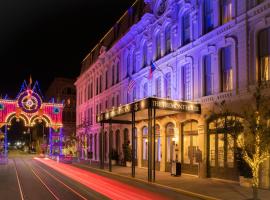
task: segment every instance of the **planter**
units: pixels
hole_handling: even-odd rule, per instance
[[[114,165],[116,165],[117,161],[115,160],[111,160],[111,164]]]
[[[128,161],[126,161],[126,167],[131,167],[132,166],[132,162]]]
[[[246,178],[242,176],[239,177],[240,186],[245,187],[251,188],[252,186],[252,178]]]

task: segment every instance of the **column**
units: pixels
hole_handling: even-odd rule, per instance
[[[198,174],[200,178],[206,178],[207,176],[207,124],[206,120],[202,119],[200,119],[198,125],[198,141],[199,149],[201,152],[201,161],[199,163],[199,169]]]

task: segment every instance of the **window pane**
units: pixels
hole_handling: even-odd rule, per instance
[[[227,144],[228,142],[227,149],[227,166],[231,168],[235,167],[234,166],[234,140],[232,136],[231,135],[227,135]]]
[[[215,165],[215,153],[216,155],[215,148],[215,136],[216,135],[212,134],[210,136],[210,166],[214,167]]]
[[[165,85],[165,92],[166,96],[164,97],[169,98],[171,98],[171,73],[167,73],[165,76],[165,83],[164,81]]]
[[[190,65],[188,64],[182,67],[182,83],[183,87],[182,90],[183,94],[182,97],[183,95],[183,100],[191,100],[191,76]]]
[[[192,137],[188,136],[184,136],[184,163],[186,164],[190,164],[190,158],[192,157],[191,153],[192,155],[192,147],[190,145],[190,138]]]
[[[148,145],[147,138],[143,138],[143,160],[147,160],[148,156]]]
[[[270,61],[270,52],[269,41],[270,33],[269,29],[264,29],[266,30],[261,31],[258,36],[259,44],[259,68],[257,73],[257,77],[259,77],[259,80],[262,81],[268,81],[270,77],[269,63]]]
[[[157,97],[161,97],[161,77],[158,77],[156,80],[156,95]]]
[[[232,18],[232,1],[230,0],[222,0],[221,3],[221,20],[222,24],[224,24],[231,20]]]
[[[213,0],[205,0],[204,3],[204,32],[206,33],[212,30],[213,28]]]
[[[222,134],[218,134],[218,166],[220,167],[224,167],[224,135]]]
[[[229,45],[228,47],[222,48],[221,52],[221,56],[222,72],[222,77],[223,83],[222,81],[223,87],[223,91],[229,91],[233,89],[233,72],[232,67],[231,52],[231,48]]]
[[[211,55],[208,55],[204,57],[204,79],[205,83],[204,84],[205,92],[205,96],[212,95],[213,93],[213,89],[212,84],[213,78],[211,66]]]
[[[190,18],[189,13],[187,13],[183,15],[182,20],[182,40],[183,44],[186,44],[190,42]]]

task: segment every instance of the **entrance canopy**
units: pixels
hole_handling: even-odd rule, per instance
[[[97,121],[102,125],[101,133],[100,168],[104,168],[105,143],[104,128],[104,124],[109,122],[109,156],[109,170],[112,170],[111,158],[112,152],[112,123],[125,124],[132,124],[132,157],[131,155],[132,161],[132,177],[135,177],[135,166],[136,162],[135,157],[135,123],[142,120],[148,120],[148,180],[149,182],[155,181],[155,130],[156,118],[175,114],[180,113],[188,113],[201,114],[201,105],[196,103],[171,100],[151,97],[149,98],[143,99],[130,104],[125,105],[114,108],[98,115],[97,116]],[[122,147],[128,150],[129,143]]]
[[[131,123],[132,116],[132,112],[136,112],[136,121],[146,120],[149,118],[148,113],[148,109],[153,109],[157,111],[155,117],[159,117],[171,115],[179,113],[188,113],[201,114],[201,105],[196,103],[184,101],[179,101],[157,98],[150,97],[150,98],[143,99],[130,104],[128,104],[114,108],[98,115],[97,116],[97,121],[101,123]]]

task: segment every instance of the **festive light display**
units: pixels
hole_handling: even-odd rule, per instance
[[[16,121],[22,120],[25,126],[30,128],[34,126],[37,122],[44,121],[46,127],[49,127],[50,131],[50,155],[57,155],[61,154],[62,150],[62,119],[63,103],[43,103],[42,96],[37,80],[32,90],[31,86],[31,82],[27,85],[25,81],[22,86],[20,92],[15,100],[4,99],[0,99],[0,128],[5,127],[4,138],[5,136],[5,146],[3,154],[7,157],[7,132],[11,124],[12,120],[16,119]]]

